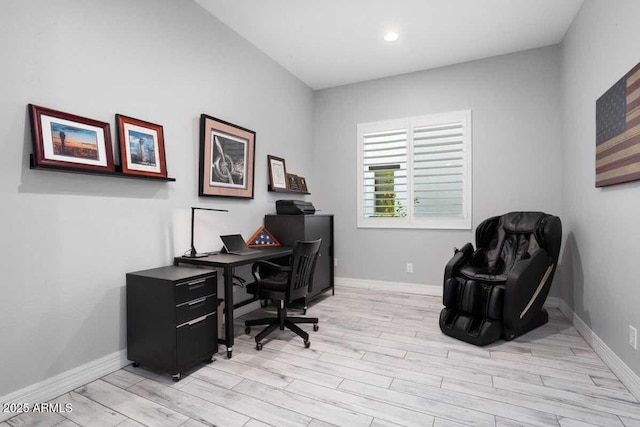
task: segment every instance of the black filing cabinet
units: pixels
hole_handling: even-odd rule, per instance
[[[217,277],[215,271],[183,266],[167,266],[158,268],[130,273],[126,275],[127,321],[127,345],[128,359],[134,362],[134,366],[146,365],[171,373],[175,381],[180,379],[182,372],[204,361],[210,362],[217,351]]]
[[[322,242],[314,273],[313,287],[305,300],[309,301],[330,289],[334,292],[333,236],[333,215],[318,214],[306,215],[265,215],[265,227],[278,241],[283,246],[292,246],[295,240],[315,240],[322,237]]]

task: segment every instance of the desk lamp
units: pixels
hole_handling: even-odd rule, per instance
[[[183,256],[190,258],[196,258],[205,257],[209,255],[208,253],[197,253],[197,252],[194,246],[194,216],[195,210],[205,210],[209,211],[228,212],[228,210],[208,208],[196,207],[191,207],[191,247],[187,254]]]

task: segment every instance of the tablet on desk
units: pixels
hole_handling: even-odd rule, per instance
[[[249,248],[243,238],[240,234],[234,234],[232,235],[226,235],[220,236],[223,243],[224,249],[227,252],[231,254],[242,255],[246,255],[258,253],[261,251],[258,249],[253,249]]]

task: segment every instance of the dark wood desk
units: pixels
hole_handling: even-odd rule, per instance
[[[215,268],[222,268],[224,280],[225,318],[225,338],[219,338],[219,342],[225,344],[227,351],[227,357],[231,359],[234,341],[234,324],[233,309],[236,308],[233,301],[233,271],[235,267],[252,264],[257,261],[285,257],[291,255],[292,251],[292,247],[278,247],[260,248],[258,253],[243,255],[236,255],[225,253],[220,253],[199,258],[193,258],[182,256],[174,258],[174,265],[187,264]]]

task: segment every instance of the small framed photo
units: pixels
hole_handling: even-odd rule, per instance
[[[298,177],[298,180],[300,191],[304,193],[308,193],[308,189],[306,181],[307,180],[303,177]]]
[[[255,142],[256,136],[255,132],[250,130],[202,113],[201,118],[199,180],[199,196],[216,196],[246,198],[253,199],[254,195]]]
[[[33,166],[51,166],[76,170],[86,170],[110,172],[114,172],[113,150],[109,123],[99,121],[30,104],[29,109],[33,143]]]
[[[293,174],[287,174],[287,178],[289,190],[291,191],[298,192],[300,191],[298,176]]]
[[[116,122],[118,134],[122,172],[126,174],[162,177],[166,178],[167,174],[163,130],[163,126],[125,116],[116,113]]]
[[[288,190],[286,168],[284,159],[274,156],[268,155],[269,185],[269,190],[272,191],[279,189]]]

